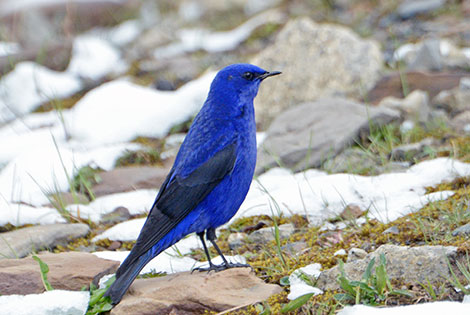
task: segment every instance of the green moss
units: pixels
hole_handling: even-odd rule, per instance
[[[115,167],[121,167],[133,165],[153,165],[161,163],[160,151],[155,150],[156,149],[149,149],[140,150],[134,151],[127,151],[121,156],[116,160]]]

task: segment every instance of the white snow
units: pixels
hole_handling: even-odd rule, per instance
[[[347,252],[343,249],[341,249],[337,251],[334,253],[334,256],[347,255]]]
[[[289,275],[290,291],[288,298],[289,300],[293,300],[305,294],[314,293],[314,295],[323,294],[323,291],[320,289],[312,286],[308,284],[302,279],[300,275],[303,274],[309,277],[313,280],[317,279],[321,273],[321,265],[317,263],[314,263],[301,268],[297,269]]]
[[[128,66],[121,57],[120,51],[105,40],[93,35],[80,35],[75,38],[73,46],[72,55],[67,71],[68,72],[78,77],[91,80],[96,81],[111,73],[115,74],[124,73]]]
[[[42,224],[65,223],[66,221],[57,211],[56,209],[47,207],[37,207],[37,208],[22,204],[16,204],[7,202],[2,198],[0,196],[0,226],[3,226],[9,223],[14,226],[22,226],[28,224]]]
[[[173,273],[189,271],[196,267],[207,267],[207,262],[199,262],[189,257],[172,254],[168,249],[153,259],[141,270],[140,275],[154,271],[160,272]],[[100,258],[113,260],[123,262],[130,252],[128,251],[102,251],[92,253]],[[236,256],[225,256],[228,261],[233,262],[246,263],[246,259],[243,257],[238,255]],[[221,264],[223,261],[219,255],[211,260],[215,264]]]
[[[172,126],[190,119],[199,110],[208,94],[210,84],[215,75],[213,71],[197,79],[186,84],[176,91],[158,91],[154,89],[137,85],[127,81],[121,80],[113,81],[102,85],[86,94],[73,108],[65,118],[71,137],[79,141],[96,144],[102,144],[129,141],[139,136],[164,137]]]
[[[146,218],[141,218],[139,219],[135,219],[123,222],[116,225],[110,228],[101,234],[93,238],[94,243],[98,240],[105,239],[107,238],[111,240],[128,241],[136,240],[145,222]]]
[[[173,43],[155,50],[154,53],[155,58],[168,58],[185,53],[200,50],[204,50],[208,52],[221,52],[235,49],[241,43],[246,40],[257,27],[270,22],[279,23],[282,19],[282,14],[278,11],[275,10],[262,13],[250,19],[233,30],[220,32],[214,32],[204,29],[183,29],[177,32],[177,36],[180,42]]]
[[[446,199],[452,195],[453,191],[443,191],[425,195],[425,187],[437,185],[443,181],[470,175],[470,165],[455,160],[444,158],[441,158],[422,162],[409,168],[406,172],[385,174],[370,177],[346,174],[336,174],[330,175],[314,170],[310,170],[303,173],[291,174],[288,170],[274,169],[262,175],[252,185],[245,201],[234,218],[264,214],[268,215],[282,213],[289,215],[296,213],[301,214],[307,214],[312,223],[319,223],[325,219],[338,215],[346,205],[355,204],[364,209],[370,209],[369,216],[383,222],[387,222],[417,210],[428,202]],[[264,191],[270,192],[271,199]]]
[[[86,165],[92,164],[107,170],[113,167],[115,159],[119,156],[127,149],[139,147],[134,144],[119,144],[110,146],[95,148],[84,148],[83,150],[64,148],[64,147],[56,149],[50,142],[48,147],[43,143],[39,143],[27,149],[18,156],[8,163],[6,167],[0,171],[0,196],[10,202],[23,202],[32,205],[42,205],[49,202],[45,194],[66,191],[69,187],[69,178],[72,178],[78,169]]]
[[[52,314],[57,315],[81,315],[85,314],[88,307],[89,297],[89,291],[75,291],[53,290],[51,291],[47,291],[41,294],[19,295],[6,295],[0,296],[0,314],[31,315],[29,314],[42,315],[48,315]]]
[[[33,62],[25,61],[16,65],[15,69],[4,76],[0,79],[0,124],[14,119],[24,114],[29,112],[42,103],[47,101],[67,97],[83,88],[81,82],[76,76],[66,72],[59,72],[53,71]]]
[[[108,239],[114,241],[132,241],[136,240],[145,222],[146,218],[142,218],[138,219],[135,219],[120,223],[112,227],[105,231],[101,234],[94,237],[92,241],[95,242],[102,239]],[[202,247],[199,238],[194,234],[190,234],[190,235],[181,240],[177,243],[165,251],[171,254],[185,254],[189,253],[192,249]],[[209,243],[206,245],[211,246],[211,244]]]
[[[75,216],[79,213],[81,218],[89,219],[94,222],[99,222],[102,215],[109,213],[116,209],[118,207],[126,207],[131,215],[135,215],[145,213],[149,211],[155,199],[158,190],[145,189],[135,191],[112,194],[97,198],[92,202],[87,205],[75,204],[69,205],[65,208]]]
[[[20,50],[20,46],[18,43],[12,42],[8,42],[0,41],[0,57],[7,56],[9,55],[18,53]]]
[[[362,305],[348,306],[339,312],[338,315],[405,315],[428,314],[450,314],[459,315],[470,314],[470,304],[457,302],[443,301],[435,302],[412,305],[392,307],[374,307]]]

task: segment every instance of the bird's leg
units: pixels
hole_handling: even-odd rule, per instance
[[[197,268],[192,269],[191,273],[195,271],[195,270],[202,271],[206,271],[215,270],[215,266],[211,261],[211,257],[205,242],[204,237],[205,231],[197,233],[203,245],[203,248],[206,256],[208,260],[209,266],[208,268],[197,267]]]
[[[215,230],[214,228],[209,228],[207,231],[206,236],[208,240],[212,243],[217,252],[221,257],[223,261],[223,265],[216,266],[220,269],[216,271],[218,271],[231,268],[246,267],[253,269],[249,264],[235,263],[228,262],[227,260],[218,246],[215,241],[216,237]]]

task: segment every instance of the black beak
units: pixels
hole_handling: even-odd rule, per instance
[[[283,72],[277,71],[273,71],[271,72],[267,72],[257,77],[261,80],[263,80],[269,77],[278,75],[282,73]]]

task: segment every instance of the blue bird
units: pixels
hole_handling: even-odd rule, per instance
[[[128,256],[116,272],[116,279],[104,295],[110,297],[114,305],[119,303],[131,284],[142,269],[149,261],[190,233],[197,233],[201,240],[209,263],[209,268],[196,268],[200,271],[218,271],[234,267],[245,267],[249,265],[228,262],[215,242],[216,237],[215,230],[233,217],[245,198],[251,184],[256,162],[256,130],[253,101],[258,92],[259,84],[266,78],[280,74],[278,71],[269,72],[251,64],[235,64],[226,67],[218,72],[211,85],[207,99],[194,121],[178,152],[173,166],[161,187],[136,243]],[[222,265],[213,265],[204,238],[205,234],[223,260]]]

